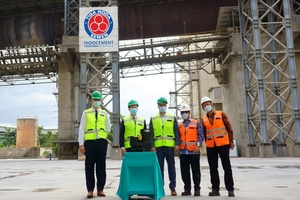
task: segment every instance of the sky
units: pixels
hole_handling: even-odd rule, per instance
[[[42,126],[46,129],[58,129],[58,109],[56,99],[53,93],[57,91],[55,83],[47,83],[45,84],[38,84],[6,86],[0,86],[0,126],[16,127],[17,119],[27,117],[33,118],[38,117],[38,126]],[[125,116],[129,115],[127,104],[132,99],[138,100],[139,105],[138,116],[144,118],[148,124],[150,117],[158,112],[158,110],[156,102],[159,97],[166,97],[169,101],[169,91],[174,91],[174,83],[173,79],[174,75],[172,74],[153,75],[140,77],[126,78],[120,78],[120,114]],[[172,110],[168,110],[168,112],[173,112]]]

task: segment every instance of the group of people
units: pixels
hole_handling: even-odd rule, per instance
[[[176,179],[175,156],[178,155],[180,162],[181,177],[184,184],[184,190],[180,195],[185,196],[192,195],[191,190],[192,190],[190,169],[192,173],[194,196],[200,196],[200,182],[201,178],[200,165],[200,148],[204,140],[206,145],[207,157],[210,170],[210,176],[212,187],[212,191],[207,195],[212,196],[220,196],[220,180],[218,170],[218,157],[220,157],[224,172],[225,186],[228,192],[228,196],[234,197],[234,185],[232,172],[229,155],[230,149],[234,148],[232,127],[226,113],[214,110],[212,100],[208,97],[201,98],[201,105],[206,114],[203,116],[201,121],[191,118],[191,111],[190,106],[183,104],[180,108],[180,112],[183,120],[179,122],[174,115],[166,112],[168,103],[166,98],[162,97],[157,100],[158,113],[154,115],[150,119],[149,128],[153,136],[151,142],[151,151],[156,152],[162,176],[162,180],[164,180],[164,161],[166,160],[168,166],[169,186],[172,196],[177,196],[176,187]],[[88,193],[87,197],[92,199],[95,186],[94,167],[96,163],[97,191],[97,196],[105,196],[104,189],[106,178],[106,165],[107,135],[110,131],[110,122],[108,114],[101,107],[102,94],[98,91],[94,91],[91,96],[91,101],[92,107],[83,112],[80,125],[78,139],[80,152],[86,156],[85,165],[86,185]],[[121,120],[119,139],[119,143],[122,154],[132,151],[131,142],[132,138],[142,139],[142,132],[146,127],[146,120],[137,115],[139,104],[135,99],[128,102],[128,108],[130,115]]]

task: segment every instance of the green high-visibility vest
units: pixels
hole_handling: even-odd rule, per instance
[[[98,114],[97,121],[95,115],[95,110],[92,108],[85,110],[86,122],[86,126],[85,131],[84,140],[94,140],[102,138],[105,139],[107,138],[106,127],[106,123],[107,113],[103,110],[99,109],[98,111]]]
[[[134,122],[134,119],[131,117],[133,116],[129,116],[124,119],[125,132],[124,135],[124,146],[125,148],[129,148],[131,147],[130,142],[130,138],[128,137],[136,137],[141,136],[141,130],[145,128],[144,125],[144,119],[137,117]]]
[[[175,142],[174,123],[174,117],[172,114],[166,113],[165,116],[165,120],[163,124],[162,121],[160,114],[157,114],[152,117],[152,122],[154,133],[154,147],[160,147],[164,146],[169,147],[173,147],[175,146]]]

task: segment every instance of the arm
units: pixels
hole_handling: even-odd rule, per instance
[[[175,141],[175,145],[178,146],[179,146],[180,142],[179,132],[178,123],[176,118],[174,115],[174,127]]]
[[[175,141],[175,145],[174,150],[177,154],[179,150],[180,139],[179,132],[178,123],[176,118],[174,115],[174,127]]]
[[[203,118],[201,121],[201,125],[203,133],[204,139],[205,141],[207,139],[206,134],[206,128],[203,122]]]
[[[108,113],[106,116],[106,133],[110,133],[111,132],[111,128],[110,117]]]
[[[84,143],[84,136],[86,123],[86,119],[85,112],[83,112],[81,118],[79,129],[78,139],[79,145],[79,149],[82,154],[86,153],[85,152]]]
[[[201,126],[199,121],[197,124],[198,141],[200,144],[201,145],[204,140],[203,128],[202,130]]]
[[[124,147],[124,138],[125,130],[124,123],[124,119],[121,119],[120,127],[119,140],[119,144],[120,148]]]
[[[154,135],[152,137],[151,144],[151,148],[152,146],[151,151],[156,151],[155,147],[154,146]],[[150,118],[149,127],[150,132],[152,129],[153,133],[154,134],[154,133],[152,121],[152,117]]]
[[[222,112],[222,119],[226,129],[228,133],[229,140],[231,149],[235,148],[234,147],[234,142],[233,144],[234,137],[232,127],[230,122],[226,114],[227,113]]]

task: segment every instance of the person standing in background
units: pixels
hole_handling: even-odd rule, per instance
[[[225,186],[228,191],[228,197],[235,197],[234,190],[234,185],[232,172],[230,160],[229,156],[231,148],[232,150],[235,146],[233,140],[233,131],[230,122],[225,112],[219,111],[215,111],[213,108],[213,103],[210,98],[205,96],[201,100],[202,109],[208,113],[202,117],[202,126],[205,139],[206,143],[207,155],[210,171],[211,182],[212,186],[212,190],[209,194],[209,196],[220,196],[219,190],[220,180],[218,170],[218,157],[220,156],[221,161],[224,171],[224,176]]]
[[[184,120],[178,124],[179,129],[180,133],[180,149],[179,153],[181,174],[182,180],[184,184],[184,192],[181,193],[182,196],[187,196],[191,195],[191,179],[190,170],[191,168],[194,187],[194,196],[200,196],[200,188],[201,190],[200,183],[201,179],[200,164],[200,146],[204,139],[203,133],[202,129],[198,120],[191,119],[190,112],[190,106],[183,104],[180,108],[181,115]]]
[[[97,195],[102,197],[106,196],[103,191],[106,181],[106,155],[108,142],[107,139],[107,135],[110,131],[110,119],[108,113],[100,108],[101,105],[102,95],[99,91],[94,91],[91,96],[91,103],[92,107],[84,111],[82,115],[79,130],[79,134],[78,139],[80,152],[85,155],[85,169],[86,185],[88,193],[87,196],[89,198],[93,198],[93,193],[95,186],[95,164],[96,166],[97,188]]]
[[[139,106],[137,101],[135,100],[130,100],[128,103],[128,109],[130,113],[131,114],[124,119],[121,119],[120,127],[119,142],[120,147],[122,155],[126,152],[130,152],[132,151],[130,143],[130,137],[137,137],[139,141],[143,139],[142,138],[141,131],[145,129],[146,129],[146,120],[137,116],[138,106]]]
[[[174,152],[179,152],[179,134],[177,121],[175,116],[166,112],[167,106],[167,99],[164,97],[160,97],[157,101],[159,113],[151,117],[150,120],[149,127],[150,131],[153,131],[153,142],[151,150],[152,151],[156,152],[161,170],[162,178],[164,181],[164,162],[166,158],[168,168],[168,173],[170,182],[169,187],[171,191],[171,196],[177,196],[176,187],[176,172],[175,165]]]

